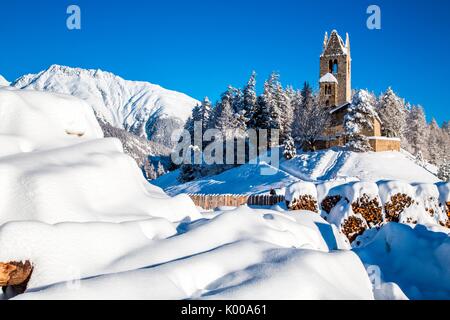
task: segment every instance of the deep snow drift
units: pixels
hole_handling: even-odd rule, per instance
[[[15,87],[46,91],[71,95],[85,100],[94,110],[98,116],[115,127],[125,129],[133,133],[150,139],[153,135],[157,136],[165,126],[176,124],[182,126],[190,115],[192,110],[200,102],[182,93],[165,89],[159,86],[147,82],[127,81],[111,73],[98,70],[90,70],[54,65],[48,69],[36,74],[25,75],[10,85]],[[170,138],[170,131],[166,138]]]

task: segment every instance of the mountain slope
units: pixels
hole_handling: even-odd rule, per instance
[[[0,77],[0,86],[8,86],[10,85],[10,81],[9,83],[1,74]]]
[[[113,126],[130,132],[153,141],[167,145],[170,141],[170,134],[176,129],[182,126],[189,116],[193,107],[200,102],[182,93],[171,91],[150,83],[125,80],[111,73],[98,70],[90,70],[54,65],[48,69],[37,74],[31,74],[23,76],[15,81],[12,86],[23,89],[30,89],[68,94],[85,100],[94,110],[97,116]]]

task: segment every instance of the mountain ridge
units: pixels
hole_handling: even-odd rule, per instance
[[[31,73],[23,76],[14,81],[11,86],[22,89],[31,89],[72,95],[85,100],[93,109],[97,117],[117,128],[126,130],[137,135],[162,144],[171,145],[170,136],[173,131],[182,127],[190,115],[193,108],[200,102],[182,93],[164,88],[158,85],[143,81],[134,81],[126,80],[116,74],[98,69],[90,69],[76,68],[54,64],[45,70],[35,74]]]

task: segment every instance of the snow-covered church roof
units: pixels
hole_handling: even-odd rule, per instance
[[[326,74],[319,79],[320,83],[338,83],[338,81],[334,75],[330,73],[328,73]]]

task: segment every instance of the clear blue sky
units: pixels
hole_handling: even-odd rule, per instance
[[[283,83],[299,87],[307,80],[317,87],[319,58],[324,32],[336,29],[343,35],[348,32],[351,38],[353,65],[353,87],[366,88],[379,93],[389,86],[411,102],[425,106],[428,118],[435,117],[439,123],[449,119],[450,35],[450,0],[444,0],[339,0],[333,1],[269,0],[110,0],[40,0],[28,1],[11,0],[0,2],[0,73],[11,81],[26,73],[34,73],[45,69],[52,64],[61,64],[75,67],[98,68],[113,72],[127,79],[150,81],[171,89],[181,91],[199,99],[207,95],[215,100],[228,84],[240,86],[245,83],[252,70],[257,70],[260,85],[272,70],[280,71]],[[66,9],[69,4],[78,4],[82,11],[82,30],[70,32],[66,27]],[[372,31],[366,28],[366,10],[369,4],[378,4],[382,11],[382,29]]]

